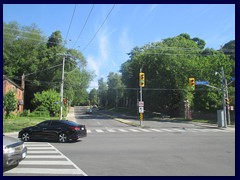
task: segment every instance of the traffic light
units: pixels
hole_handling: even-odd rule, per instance
[[[64,98],[64,104],[67,105],[67,98]]]
[[[145,74],[143,73],[139,73],[139,85],[140,87],[144,87],[145,85]]]
[[[190,91],[195,91],[195,78],[191,77],[190,79],[189,77],[189,85]]]
[[[226,105],[229,105],[230,103],[229,98],[225,98]]]

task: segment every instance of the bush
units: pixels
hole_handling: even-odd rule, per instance
[[[50,115],[49,111],[36,111],[36,110],[32,112],[28,117],[50,117]]]
[[[20,115],[20,117],[26,117],[30,115],[30,110],[24,110]]]
[[[38,106],[32,113],[27,116],[32,117],[50,117],[50,112],[48,111],[46,107],[42,106]]]

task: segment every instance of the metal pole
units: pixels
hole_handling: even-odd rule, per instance
[[[222,86],[223,100],[223,104],[224,118],[224,128],[228,127],[227,126],[227,122],[226,117],[227,119],[226,112],[226,104],[225,100],[226,96],[226,91],[225,93],[226,85],[225,81],[224,70],[222,66]]]
[[[62,105],[63,107],[63,94],[64,80],[64,71],[65,59],[65,55],[63,55],[63,59],[62,72],[62,79],[60,93],[60,120],[62,120],[63,112],[62,114],[63,109]]]
[[[228,125],[232,124],[231,123],[230,116],[230,112],[229,103],[227,106],[227,113]],[[227,80],[225,79],[226,95],[226,98],[229,99],[228,93]]]
[[[142,87],[140,85],[140,101],[142,101]],[[142,123],[141,117],[140,119],[140,126],[144,125]],[[142,67],[140,70],[140,74],[142,71]]]

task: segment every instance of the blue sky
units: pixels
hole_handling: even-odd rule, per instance
[[[55,31],[60,30],[64,40],[67,36],[67,47],[78,49],[82,52],[88,63],[88,69],[94,71],[96,76],[93,82],[91,83],[90,88],[97,88],[97,80],[103,77],[105,81],[109,72],[118,72],[122,63],[126,62],[129,58],[127,54],[136,46],[142,46],[150,42],[160,41],[163,39],[176,36],[182,33],[187,33],[192,37],[198,37],[202,39],[206,42],[206,47],[220,49],[220,46],[230,41],[235,39],[235,5],[233,4],[146,4],[114,4],[97,4],[93,6],[92,4],[39,4],[15,4],[3,4],[3,21],[7,23],[11,21],[16,21],[21,25],[29,26],[34,22],[40,30],[41,29],[44,35],[48,37]],[[92,12],[87,21],[86,20],[92,8]],[[85,29],[82,28],[86,22]],[[92,39],[96,33],[95,39]]]

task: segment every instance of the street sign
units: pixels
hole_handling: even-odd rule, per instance
[[[139,105],[138,103],[139,107],[144,107],[144,101],[139,101]]]
[[[144,113],[144,107],[139,107],[139,113]]]
[[[232,80],[230,81],[235,81],[235,77],[230,79]]]
[[[196,85],[208,85],[210,83],[207,81],[196,81]]]
[[[140,121],[144,120],[143,119],[143,114],[141,112],[139,117]]]

